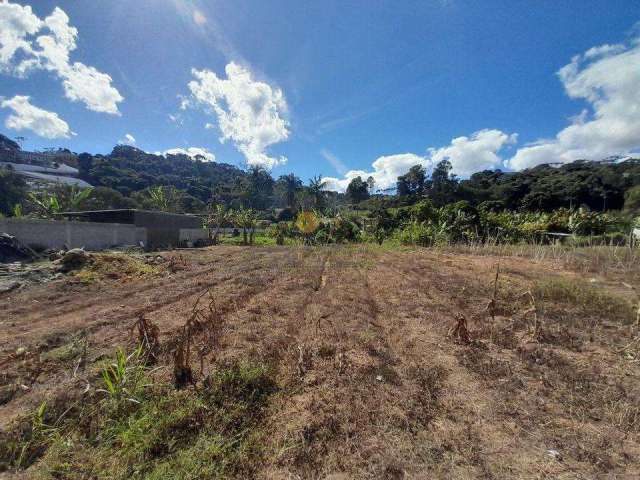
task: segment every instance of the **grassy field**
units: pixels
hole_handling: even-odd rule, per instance
[[[0,297],[0,366],[0,475],[8,478],[137,479],[257,478],[261,479],[586,478],[637,478],[640,474],[640,343],[638,317],[640,274],[637,249],[607,247],[571,248],[556,246],[467,246],[426,249],[359,244],[327,247],[222,245],[160,254],[162,261],[149,265],[125,254],[100,254],[90,267],[52,282],[7,293]]]

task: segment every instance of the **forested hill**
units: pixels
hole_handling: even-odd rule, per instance
[[[587,207],[592,210],[617,210],[622,208],[630,197],[640,197],[640,159],[613,159],[603,161],[577,161],[567,164],[545,164],[517,172],[506,172],[499,170],[488,170],[476,173],[467,179],[460,179],[451,173],[451,164],[446,160],[439,163],[430,175],[420,166],[413,166],[408,173],[399,177],[397,183],[397,200],[404,204],[410,204],[422,197],[428,197],[437,207],[464,199],[473,205],[491,201],[495,210],[550,211],[560,208]]]
[[[426,197],[437,207],[462,200],[476,206],[484,202],[491,202],[494,210],[544,211],[585,206],[592,210],[618,210],[624,208],[640,212],[640,159],[612,159],[601,161],[577,161],[567,164],[547,164],[516,172],[490,170],[474,173],[469,179],[460,179],[453,174],[451,164],[445,159],[430,172],[417,165],[398,178],[395,194],[377,194],[374,178],[353,178],[345,194],[323,193],[321,176],[313,177],[308,185],[293,173],[274,178],[266,171],[256,167],[244,170],[229,164],[205,161],[185,155],[155,155],[130,146],[118,145],[107,155],[83,153],[68,160],[79,168],[80,177],[96,187],[91,195],[97,199],[85,208],[122,208],[126,207],[157,208],[150,200],[154,187],[161,187],[178,198],[173,207],[180,211],[198,212],[206,210],[206,204],[220,202],[235,208],[243,206],[263,211],[286,207],[292,210],[349,204],[362,209],[371,209],[410,205]],[[21,187],[18,180],[6,172],[0,172],[0,193],[9,199],[0,210],[5,216],[26,194],[26,185]],[[0,134],[0,159],[13,161],[20,149],[18,144]],[[21,191],[10,195],[6,190],[10,187]]]
[[[640,159],[628,159],[624,161],[577,161],[559,166],[543,165],[517,172],[485,171],[474,174],[467,180],[460,182],[457,188],[458,196],[475,204],[485,201],[493,201],[500,202],[502,207],[513,210],[540,210],[549,211],[562,207],[571,207],[586,206],[593,210],[622,209],[629,191],[640,184]]]
[[[81,178],[96,186],[109,187],[127,196],[134,192],[143,190],[155,186],[173,186],[204,202],[209,201],[213,192],[228,188],[238,183],[247,175],[244,171],[234,166],[223,163],[201,161],[182,154],[166,156],[151,154],[133,147],[119,145],[108,155],[92,155],[85,153],[78,155],[78,165]]]

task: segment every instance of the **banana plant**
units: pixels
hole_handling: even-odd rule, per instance
[[[155,187],[150,187],[147,191],[148,199],[152,207],[157,210],[168,212],[176,211],[176,206],[180,199],[179,191],[173,186],[159,186]]]
[[[62,212],[61,204],[57,195],[53,193],[42,191],[44,192],[30,192],[28,198],[37,215],[42,218],[53,218],[55,214]]]

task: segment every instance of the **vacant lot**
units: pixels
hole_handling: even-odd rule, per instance
[[[0,466],[7,477],[74,478],[261,478],[265,479],[432,478],[587,478],[610,474],[640,476],[640,347],[636,322],[637,295],[625,279],[628,272],[571,270],[550,260],[425,250],[392,250],[361,246],[328,248],[266,248],[218,247],[164,254],[164,263],[132,269],[127,262],[103,262],[77,274],[0,296],[0,346]],[[118,346],[130,357],[102,375],[115,360]],[[130,356],[142,338],[145,347]]]

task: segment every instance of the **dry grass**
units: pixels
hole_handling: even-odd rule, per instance
[[[498,275],[495,257],[436,250],[398,250],[351,246],[343,248],[247,249],[220,246],[184,257],[184,269],[175,272],[160,289],[153,286],[164,279],[152,276],[136,280],[143,317],[127,312],[111,316],[105,305],[90,306],[83,316],[96,319],[89,330],[86,378],[92,389],[83,394],[86,383],[67,381],[64,393],[52,387],[73,368],[73,361],[53,361],[31,381],[45,396],[29,391],[7,403],[0,415],[32,398],[35,409],[46,395],[49,399],[44,424],[63,429],[40,438],[31,416],[24,417],[22,427],[4,432],[17,450],[35,438],[26,473],[50,478],[248,478],[272,479],[557,478],[633,477],[640,474],[640,351],[633,298],[606,283],[593,284],[556,264],[519,256],[501,256]],[[155,362],[141,362],[147,386],[135,394],[136,402],[114,403],[110,396],[100,392],[99,370],[118,343],[133,348],[133,336],[155,354]],[[20,372],[22,359],[11,353],[0,358],[8,372]],[[62,324],[71,309],[64,304],[49,315],[52,326]],[[176,385],[173,370],[176,365],[190,370],[190,380]],[[32,329],[31,311],[23,311],[20,328]],[[178,290],[171,304],[166,298],[170,289]],[[62,421],[55,423],[66,408],[73,405]],[[4,468],[16,467],[15,457]]]
[[[640,282],[640,249],[617,245],[586,247],[575,247],[558,244],[547,245],[526,243],[513,245],[508,244],[479,243],[467,245],[457,245],[442,247],[444,251],[476,255],[486,255],[498,257],[517,257],[550,264],[560,269],[574,271],[587,274],[596,274],[618,278],[625,278],[630,282],[636,283]]]

